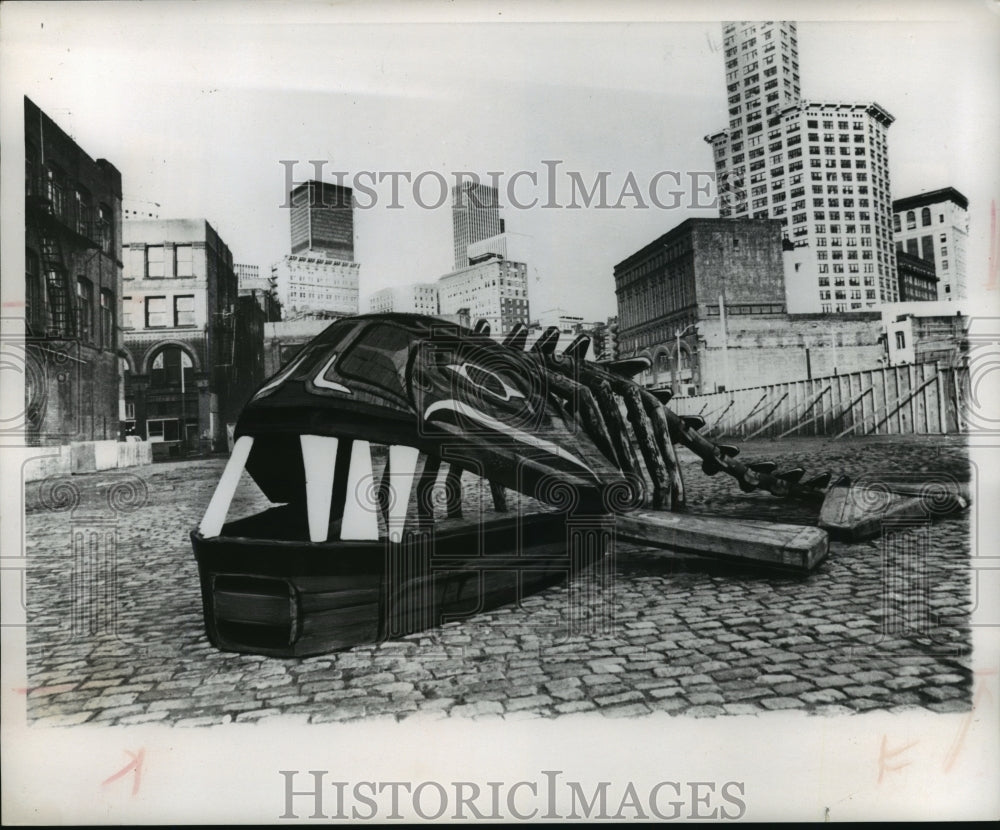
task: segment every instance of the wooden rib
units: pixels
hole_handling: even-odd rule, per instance
[[[326,542],[328,537],[334,476],[338,446],[337,437],[310,435],[300,435],[300,442],[305,476],[306,504],[310,541],[314,543]]]
[[[212,538],[219,535],[224,524],[254,440],[252,436],[241,436],[236,441],[231,455],[199,526],[199,531],[204,538]]]

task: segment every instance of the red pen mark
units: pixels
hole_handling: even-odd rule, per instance
[[[7,301],[2,304],[4,308],[11,307],[24,307],[25,305],[24,301]]]
[[[137,795],[140,786],[142,771],[142,766],[144,759],[144,748],[140,748],[136,754],[126,750],[126,754],[131,758],[130,762],[120,770],[102,782],[102,787],[127,775],[131,772],[135,772],[132,790],[132,795]]]
[[[985,677],[997,674],[995,669],[976,671],[973,675],[981,678],[974,695],[971,708],[964,717],[962,723],[943,764],[944,771],[948,773],[953,766],[962,748],[978,708],[984,696],[992,699]]]
[[[63,684],[51,686],[27,687],[11,687],[15,693],[27,695],[41,696],[51,694],[57,694],[63,692],[72,690],[76,688],[76,683]]]
[[[998,228],[997,219],[996,200],[991,200],[990,251],[988,269],[988,278],[985,286],[987,290],[994,290],[997,288],[998,276],[1000,273],[1000,239],[1000,228]]]
[[[913,741],[900,748],[889,751],[887,748],[887,736],[883,734],[879,756],[879,771],[877,783],[881,783],[886,772],[895,772],[909,765],[912,762],[907,761],[893,765],[889,765],[888,761],[910,749],[918,743],[918,741]]]

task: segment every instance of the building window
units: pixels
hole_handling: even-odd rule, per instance
[[[908,211],[906,214],[906,224],[907,230],[911,230],[916,228],[916,222],[915,215],[913,211]]]
[[[178,277],[189,277],[194,276],[193,267],[193,247],[190,245],[177,245],[174,250],[175,252],[175,275]]]
[[[905,333],[902,331],[896,331],[895,334],[896,349],[905,349]]]
[[[179,295],[174,297],[174,327],[195,326],[194,295]]]
[[[113,219],[113,213],[109,207],[101,204],[98,211],[99,237],[102,252],[108,255],[114,255],[114,238],[112,225]]]
[[[90,281],[81,277],[77,281],[78,315],[78,332],[81,339],[86,342],[92,341],[93,335],[93,287]]]
[[[107,289],[102,289],[100,293],[100,303],[101,329],[102,345],[114,348],[114,300],[112,292]]]
[[[152,297],[146,297],[145,314],[145,328],[165,328],[167,325],[167,313],[166,298],[162,296]]]
[[[164,275],[164,247],[161,245],[152,245],[147,247],[145,252],[146,258],[146,276],[149,278],[162,278]]]
[[[132,329],[134,325],[133,321],[132,302],[132,296],[123,296],[122,325],[122,329]]]
[[[89,195],[81,188],[77,188],[74,193],[75,201],[75,220],[76,230],[79,235],[89,237],[91,231],[90,224],[91,226],[90,204]]]
[[[50,204],[51,211],[55,216],[63,218],[65,209],[65,182],[63,173],[59,167],[51,163],[47,166],[46,173],[46,196]]]
[[[65,271],[57,268],[48,271],[46,276],[47,304],[51,319],[50,331],[58,335],[69,333],[70,321],[68,310],[67,284]]]
[[[165,348],[156,355],[152,361],[150,375],[150,386],[155,387],[181,386],[183,373],[183,384],[186,391],[191,388],[194,380],[193,373],[193,364],[189,355],[181,348],[175,346]]]
[[[145,273],[145,254],[144,247],[140,245],[138,246],[130,246],[126,253],[126,260],[123,276],[124,279],[143,278]]]
[[[929,207],[924,207],[921,212],[921,222],[922,226],[927,226],[931,225],[931,213]]]

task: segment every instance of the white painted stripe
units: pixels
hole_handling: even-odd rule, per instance
[[[388,534],[391,542],[400,542],[402,535],[412,486],[415,476],[419,452],[416,448],[392,444],[389,449],[390,482],[393,492],[388,519]]]
[[[432,414],[440,410],[456,412],[481,424],[531,446],[539,448],[559,457],[572,462],[596,476],[595,472],[587,464],[558,445],[534,435],[515,428],[457,400],[441,400],[428,407],[424,414],[424,421],[428,420]]]
[[[375,492],[370,445],[367,441],[355,440],[352,445],[348,479],[346,488],[347,492],[340,534],[341,540],[348,541],[378,540],[378,530],[377,505],[365,503],[365,495]]]
[[[327,541],[331,507],[332,489],[338,444],[338,439],[334,437],[310,435],[301,435],[300,439],[305,475],[306,499],[310,541],[314,543]]]
[[[204,538],[212,538],[219,535],[225,522],[232,501],[254,441],[252,436],[242,436],[236,440],[233,450],[199,527],[199,531]]]

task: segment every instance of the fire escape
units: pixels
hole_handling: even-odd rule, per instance
[[[95,239],[95,224],[92,219],[78,213],[72,223],[66,221],[65,196],[63,188],[52,179],[36,179],[33,186],[26,195],[26,220],[29,245],[33,229],[37,241],[40,264],[40,285],[29,288],[26,318],[26,331],[29,337],[63,340],[68,340],[79,334],[79,322],[75,315],[76,300],[70,275],[73,271],[72,255],[67,253],[67,247],[74,251],[96,252],[101,247]]]

